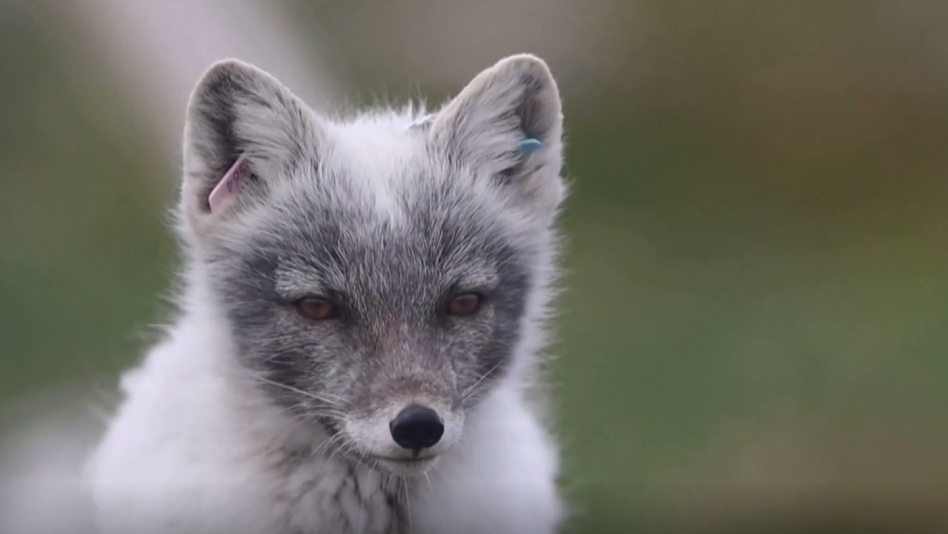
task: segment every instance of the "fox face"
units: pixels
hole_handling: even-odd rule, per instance
[[[510,56],[478,75],[453,99],[433,113],[372,110],[344,120],[331,120],[311,110],[269,74],[235,59],[214,64],[200,80],[188,105],[178,229],[191,261],[214,301],[214,309],[228,326],[238,364],[273,403],[302,424],[324,428],[335,451],[379,470],[401,475],[422,473],[463,440],[465,420],[497,385],[528,371],[535,351],[523,349],[541,335],[557,253],[556,216],[567,191],[561,174],[562,121],[558,91],[546,64],[531,55]]]

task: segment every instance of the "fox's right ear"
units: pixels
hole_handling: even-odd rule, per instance
[[[321,136],[319,120],[309,108],[270,74],[238,60],[229,59],[215,63],[201,77],[188,102],[184,138],[184,156],[181,206],[189,223],[201,227],[207,224],[204,219],[215,218],[266,195],[276,181],[284,178],[304,158],[317,154]]]

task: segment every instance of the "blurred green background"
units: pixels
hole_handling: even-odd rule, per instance
[[[563,484],[579,510],[572,531],[805,532],[948,532],[948,68],[948,4],[939,1],[715,2],[612,1],[528,3],[407,1],[399,8],[366,1],[326,2],[274,2],[292,31],[318,52],[351,104],[426,94],[435,103],[504,54],[528,51],[544,56],[561,78],[568,132],[568,169],[575,189],[564,219],[570,247],[553,377],[566,465]],[[180,154],[165,150],[179,141],[160,138],[140,104],[148,99],[119,84],[93,42],[97,28],[82,27],[72,12],[107,3],[0,2],[0,408],[64,384],[111,390],[119,370],[136,362],[169,310],[164,302],[176,264],[175,247],[164,222],[175,193]]]

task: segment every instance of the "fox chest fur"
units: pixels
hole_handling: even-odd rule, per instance
[[[322,533],[355,534],[410,534],[406,505],[409,489],[405,481],[396,479],[385,480],[375,473],[367,472],[348,462],[316,462],[294,454],[287,462],[284,477],[284,493],[277,498],[278,507],[285,509],[278,515],[286,518],[287,524],[282,526],[287,534],[318,534]]]

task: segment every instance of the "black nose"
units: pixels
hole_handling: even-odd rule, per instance
[[[443,424],[437,412],[424,406],[413,404],[402,410],[390,424],[391,435],[396,443],[403,448],[416,451],[434,446],[442,437],[444,430]]]

